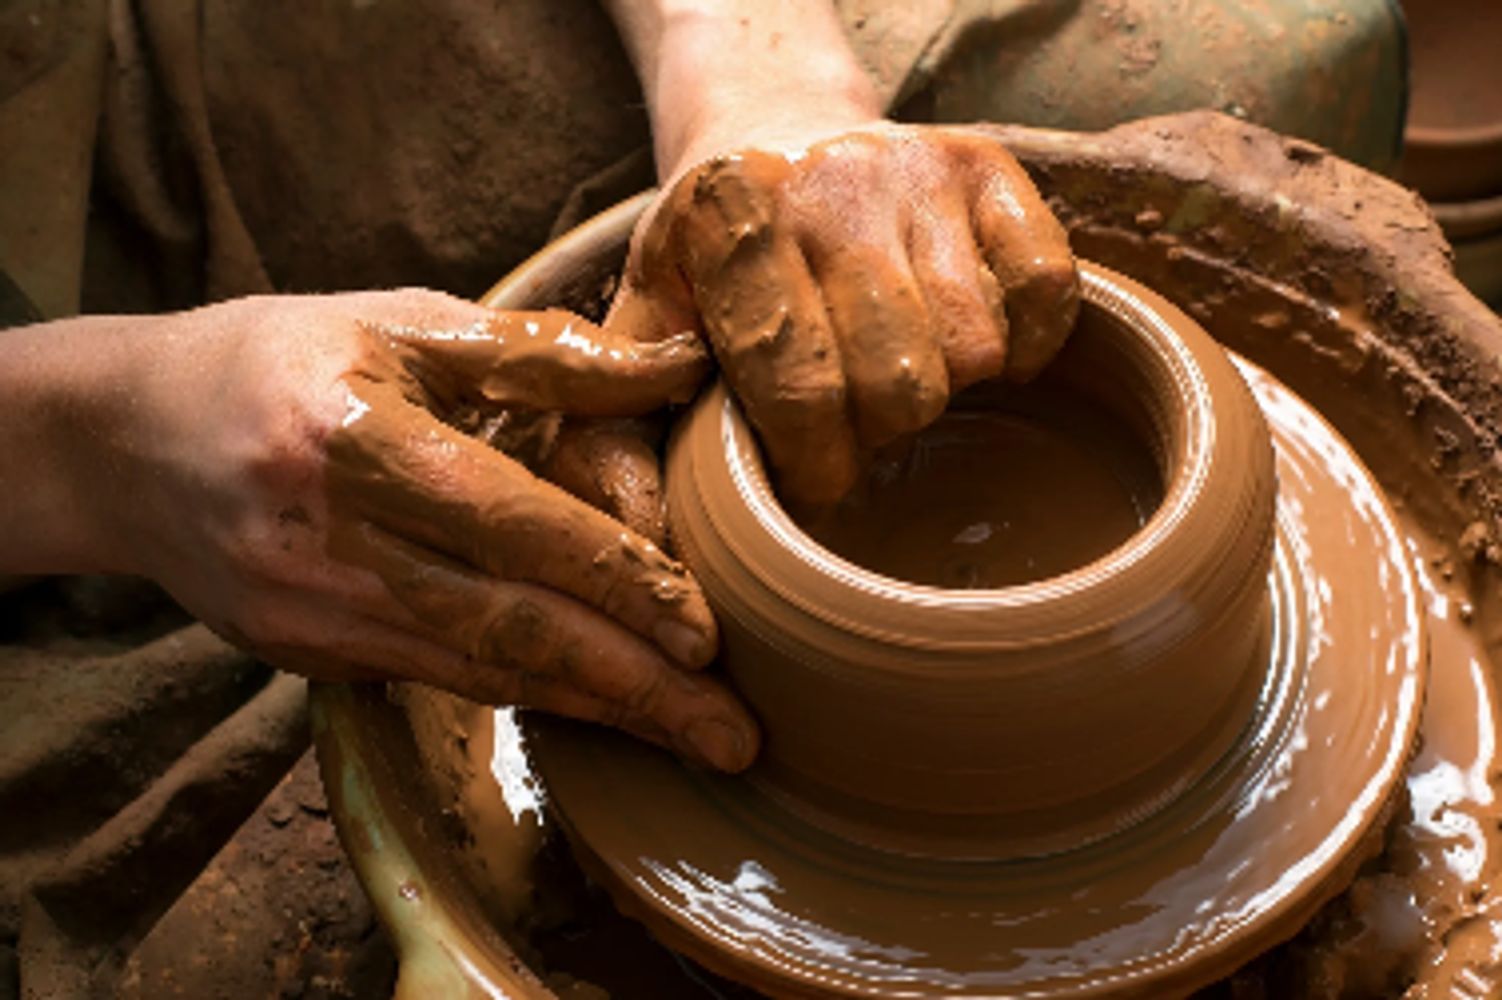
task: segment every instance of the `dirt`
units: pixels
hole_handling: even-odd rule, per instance
[[[115,995],[122,1000],[280,998],[388,998],[395,981],[395,958],[360,886],[348,864],[329,815],[315,759],[309,751],[288,774],[164,916],[127,961]]]

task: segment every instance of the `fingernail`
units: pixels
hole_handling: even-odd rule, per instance
[[[706,635],[677,621],[665,619],[657,622],[653,633],[656,643],[674,659],[683,665],[693,667],[702,666],[712,658],[714,651]]]
[[[685,735],[686,740],[710,765],[723,771],[736,772],[744,769],[750,762],[747,758],[747,742],[743,734],[730,724],[718,719],[707,719],[692,723]]]

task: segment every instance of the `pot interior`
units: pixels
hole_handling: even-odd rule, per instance
[[[1172,429],[1162,418],[1175,402],[1149,398],[1151,381],[1112,363],[1121,359],[1111,342],[1127,335],[1109,313],[1086,307],[1067,346],[1039,379],[1023,387],[989,380],[957,394],[946,413],[930,427],[879,454],[848,498],[831,509],[793,514],[796,522],[820,545],[857,566],[897,580],[948,589],[999,589],[1057,577],[1100,559],[1130,540],[1159,507],[1171,480]]]

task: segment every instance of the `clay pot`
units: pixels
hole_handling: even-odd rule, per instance
[[[1502,311],[1502,229],[1489,235],[1469,240],[1456,240],[1452,245],[1455,256],[1455,271],[1457,276],[1475,296]]]
[[[1443,202],[1431,204],[1430,209],[1452,247],[1456,275],[1477,297],[1496,306],[1502,306],[1502,195],[1470,202]]]
[[[1461,202],[1502,194],[1502,62],[1498,58],[1502,32],[1502,7],[1459,0],[1429,0],[1405,7],[1409,27],[1411,64],[1411,98],[1398,177],[1432,201]]]
[[[710,392],[681,426],[670,452],[667,479],[671,531],[679,552],[704,587],[725,632],[723,663],[766,727],[766,748],[752,778],[810,820],[846,838],[906,852],[997,858],[1075,848],[1131,824],[1199,779],[1243,732],[1265,672],[1265,613],[1275,488],[1268,432],[1257,406],[1220,348],[1173,306],[1116,273],[1085,264],[1082,321],[1039,392],[1091,401],[1120,420],[1160,478],[1162,502],[1144,526],[1108,555],[1059,577],[998,590],[942,590],[877,575],[818,546],[778,504],[747,425],[723,390]],[[1059,513],[1062,520],[1090,517],[1090,497]],[[999,404],[984,391],[959,403],[982,408]]]

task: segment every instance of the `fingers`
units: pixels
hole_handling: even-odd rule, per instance
[[[701,328],[691,289],[674,249],[676,234],[671,222],[682,205],[692,201],[681,184],[650,206],[636,226],[620,288],[612,303],[604,324],[606,329],[638,342],[654,342],[685,333],[698,333]]]
[[[427,391],[440,400],[482,400],[497,407],[519,407],[589,416],[635,416],[691,399],[710,370],[709,355],[692,330],[650,342],[637,341],[619,329],[605,329],[567,311],[499,312],[476,308],[472,324],[454,327],[366,322],[365,329],[386,340]]]
[[[565,422],[541,472],[542,476],[587,503],[608,514],[660,547],[665,541],[665,505],[659,461],[654,445],[655,431],[640,419],[575,420]]]
[[[949,380],[944,355],[930,329],[928,313],[902,247],[894,239],[887,243],[814,253],[812,261],[838,341],[859,440],[862,446],[873,449],[924,427],[941,414],[949,397]]]
[[[670,663],[657,649],[596,610],[566,596],[537,585],[494,580],[370,526],[362,534],[363,561],[387,581],[393,595],[422,625],[422,635],[376,622],[335,650],[340,659],[377,668],[389,674],[430,683],[473,699],[500,704],[522,704],[620,727],[720,769],[734,771],[748,767],[758,747],[757,727],[747,711],[720,682],[684,672]]]
[[[351,381],[348,390],[359,404],[328,443],[330,503],[401,537],[410,538],[498,579],[539,584],[581,600],[652,643],[683,666],[700,667],[712,658],[719,642],[713,618],[698,585],[654,544],[551,484],[538,479],[517,462],[440,423],[389,385]]]
[[[1072,328],[1078,312],[1078,277],[1064,230],[1049,210],[1021,166],[997,145],[984,158],[973,195],[975,231],[983,256],[1000,285],[1007,322],[1007,356],[1004,375],[1017,382],[1034,377],[1060,349]]]
[[[980,255],[971,235],[967,207],[961,200],[946,201],[916,215],[909,234],[908,251],[914,276],[923,294],[929,326],[942,351],[948,374],[951,393],[978,382],[1001,374],[1005,366],[1007,325],[999,284]]]
[[[819,290],[793,235],[779,218],[778,172],[788,167],[782,157],[752,154],[713,162],[679,185],[693,205],[678,212],[681,256],[700,313],[726,377],[763,442],[785,498],[812,504],[838,501],[854,483],[857,470],[856,445],[847,410],[847,388],[840,357]]]

